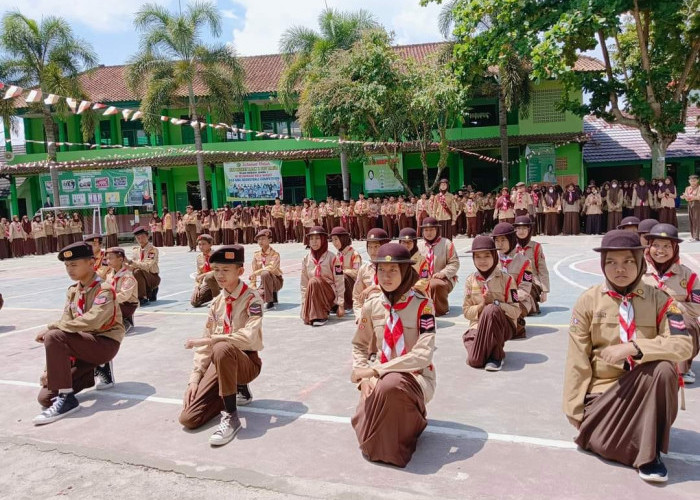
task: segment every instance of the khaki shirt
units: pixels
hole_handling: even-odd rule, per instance
[[[652,206],[653,200],[653,196],[650,187],[646,195],[645,200],[638,196],[637,189],[633,189],[632,193],[631,207],[638,207],[643,205],[646,206]]]
[[[361,200],[359,200],[355,202],[355,206],[354,208],[355,214],[359,216],[366,215],[369,211],[369,202],[365,199]]]
[[[53,236],[54,234],[54,230],[53,223],[49,220],[45,220],[43,221],[44,231],[47,237],[48,236]]]
[[[271,216],[275,219],[280,218],[284,218],[285,214],[284,211],[284,207],[281,205],[273,205],[271,209]]]
[[[139,302],[138,293],[138,284],[131,271],[128,267],[124,266],[118,272],[111,268],[107,274],[105,281],[111,285],[115,289],[117,302],[119,304],[126,303],[138,306]]]
[[[441,272],[449,279],[457,282],[457,275],[460,265],[459,259],[452,241],[445,238],[439,237],[433,248],[434,260],[434,274]],[[426,258],[428,254],[428,246],[424,240],[420,240],[418,243],[419,252]]]
[[[159,273],[158,261],[159,257],[158,249],[152,245],[149,241],[143,249],[139,246],[134,247],[132,251],[132,262],[129,264],[135,269],[140,269],[155,274]]]
[[[198,283],[201,283],[205,278],[209,276],[213,276],[213,272],[210,265],[208,261],[209,255],[205,256],[203,253],[199,253],[196,257],[195,263],[196,263],[197,274],[194,280]]]
[[[608,212],[621,212],[623,208],[624,198],[624,194],[620,187],[617,195],[617,199],[615,203],[612,202],[610,194],[610,189],[606,194],[605,200],[608,208]]]
[[[514,204],[514,210],[523,210],[521,209],[529,210],[530,205],[533,205],[533,201],[531,195],[527,191],[521,192],[517,191],[511,198]]]
[[[550,280],[547,266],[541,244],[531,240],[529,244],[523,249],[519,244],[517,247],[517,252],[525,256],[530,262],[533,272],[534,283],[538,285],[544,292],[550,292]]]
[[[581,204],[582,200],[580,198],[571,203],[567,202],[566,193],[563,194],[562,200],[563,212],[565,213],[574,212],[578,213],[581,209]]]
[[[362,263],[362,259],[359,253],[353,249],[353,248],[350,244],[341,251],[337,253],[337,259],[342,265],[343,273],[356,280],[357,278],[358,271]]]
[[[684,314],[696,321],[700,320],[700,281],[696,273],[686,266],[676,262],[670,268],[666,274],[666,279],[662,280],[658,273],[651,263],[647,263],[647,270],[643,278],[644,283],[652,287],[660,289],[676,301],[678,306]]]
[[[104,250],[100,250],[100,254],[95,258],[94,270],[100,277],[104,282],[105,280],[110,268],[109,268],[108,264]]]
[[[321,256],[319,264],[321,274],[320,277],[332,287],[335,293],[337,306],[344,306],[344,301],[345,285],[343,269],[335,254],[328,251]],[[303,258],[302,264],[300,289],[301,287],[302,304],[306,299],[307,288],[309,279],[314,277],[316,266],[313,261],[311,252]],[[304,309],[302,305],[302,313]]]
[[[66,296],[66,301],[63,314],[59,321],[47,325],[48,330],[59,329],[66,332],[78,332],[91,333],[96,336],[104,336],[121,343],[125,334],[122,319],[121,311],[116,301],[116,294],[112,286],[100,280],[98,276],[94,274],[92,286],[88,286],[85,292],[85,304],[81,316],[78,308],[82,287],[80,283],[69,286]]]
[[[172,214],[168,213],[163,216],[163,227],[165,231],[172,231],[173,227],[173,221]]]
[[[566,363],[563,397],[563,408],[566,415],[576,421],[583,421],[585,395],[591,393],[602,393],[613,387],[618,379],[625,374],[624,360],[612,365],[603,360],[600,354],[605,347],[620,344],[620,327],[618,319],[620,300],[607,295],[607,285],[601,284],[590,288],[580,296],[573,309],[569,330],[569,342]],[[635,341],[644,355],[636,364],[662,360],[680,362],[689,358],[692,353],[692,340],[685,327],[678,306],[664,292],[641,282],[632,301],[635,322],[637,326]],[[669,320],[673,320],[675,325],[683,328],[670,327]]]
[[[197,217],[195,213],[194,212],[190,214],[186,213],[182,216],[182,219],[185,225],[196,225],[197,223]]]
[[[56,219],[54,223],[54,231],[56,236],[63,235],[67,234],[67,229],[65,221],[61,219]]]
[[[417,291],[412,294],[404,295],[396,304],[410,301],[405,308],[397,311],[403,325],[403,336],[406,354],[392,352],[392,359],[384,363],[377,363],[372,366],[380,377],[388,373],[410,373],[421,387],[425,402],[429,402],[433,397],[436,385],[436,375],[433,363],[436,330],[433,304],[431,300]],[[380,349],[379,356],[384,342],[384,328],[389,314],[388,305],[384,294],[368,298],[363,305],[352,343],[353,361],[353,368],[369,368],[368,350],[372,344],[372,336]],[[374,385],[379,380],[376,376],[369,380]]]
[[[281,262],[280,254],[271,247],[269,247],[267,253],[263,254],[262,250],[258,250],[254,254],[252,262],[252,271],[254,272],[260,270],[267,271],[276,276],[282,276],[282,272],[280,266],[280,260]],[[251,275],[250,280],[251,284],[254,288],[257,287],[257,279],[258,275]]]
[[[46,237],[46,233],[44,228],[44,224],[41,222],[32,221],[31,225],[32,227],[32,234],[35,239],[41,238],[42,237]]]
[[[528,259],[514,250],[504,258],[499,252],[500,267],[502,271],[506,272],[515,279],[518,290],[518,301],[526,307],[528,311],[532,311],[535,306],[531,295],[530,294],[532,287],[533,279],[533,273],[531,263]]]
[[[368,297],[364,292],[371,287],[375,287],[374,291],[370,292],[369,297],[381,293],[377,283],[375,283],[376,275],[376,268],[374,263],[367,261],[362,263],[357,273],[357,277],[352,291],[353,305],[353,311],[357,322],[358,318],[359,319],[362,307]]]
[[[660,190],[657,195],[659,202],[659,206],[663,208],[675,208],[676,195],[669,189],[664,186]]]
[[[244,351],[263,351],[262,315],[263,311],[263,304],[258,292],[250,288],[241,281],[232,294],[223,289],[213,300],[209,308],[208,318],[202,336],[217,341],[226,341]],[[212,345],[196,347],[195,349],[193,370],[190,376],[189,383],[198,383],[201,379],[211,363]],[[226,313],[226,301],[227,297],[234,297],[231,314],[231,333],[224,334],[224,325]]]
[[[105,221],[105,228],[106,234],[110,235],[118,233],[118,226],[116,216],[112,214],[107,214],[104,219]]]
[[[484,293],[490,293],[493,300],[500,300],[499,306],[512,322],[515,327],[521,311],[518,302],[518,290],[514,279],[509,275],[495,268],[487,280],[477,271],[468,276],[465,285],[465,294],[463,304],[463,314],[469,322],[468,330],[477,328],[481,313],[480,306],[484,301]]]
[[[429,213],[439,221],[450,220],[454,223],[456,221],[458,208],[454,196],[449,192],[447,193],[439,193],[431,197],[429,205]]]
[[[602,214],[602,200],[600,195],[591,193],[586,197],[584,205],[585,207],[585,213],[589,215],[595,215]]]
[[[515,216],[512,200],[508,200],[504,202],[501,196],[496,202],[493,217],[499,220],[509,219],[513,219]],[[505,207],[503,206],[505,202]]]
[[[700,185],[695,187],[691,186],[687,186],[684,191],[682,198],[688,201],[696,201],[700,200]]]

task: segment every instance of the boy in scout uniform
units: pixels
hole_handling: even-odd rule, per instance
[[[77,282],[68,288],[66,305],[61,320],[51,324],[36,336],[36,341],[44,345],[46,356],[46,370],[41,378],[42,387],[37,400],[46,409],[32,420],[35,425],[49,424],[79,410],[80,406],[75,394],[94,385],[96,375],[102,380],[97,389],[112,387],[114,383],[111,361],[116,355],[125,334],[121,312],[116,301],[116,294],[111,285],[102,281],[94,270],[94,255],[91,245],[81,241],[64,247],[58,254],[58,259],[64,263],[69,277]]]
[[[689,178],[689,186],[686,187],[680,198],[687,201],[690,226],[691,241],[696,241],[700,239],[700,184],[698,175],[691,175]]]
[[[156,301],[160,280],[158,262],[159,255],[158,250],[149,241],[147,228],[139,227],[132,231],[139,246],[133,248],[132,253],[132,259],[127,261],[129,267],[132,271],[138,283],[138,287],[139,301],[141,306],[147,305],[151,301]]]
[[[467,331],[463,335],[463,342],[467,351],[467,365],[476,368],[483,368],[487,371],[501,371],[505,361],[504,344],[515,335],[520,309],[518,302],[518,290],[514,279],[508,274],[500,270],[498,255],[495,244],[489,236],[480,235],[475,238],[471,250],[476,271],[468,276],[465,285],[465,295],[463,305],[463,313],[469,324]]]
[[[603,237],[601,246],[593,250],[601,252],[601,265],[606,283],[589,288],[581,295],[573,308],[570,326],[563,395],[563,409],[568,419],[579,431],[576,444],[603,457],[638,469],[640,477],[646,481],[663,482],[669,477],[660,455],[661,451],[667,454],[671,427],[677,415],[679,379],[675,364],[688,359],[692,351],[692,342],[678,304],[664,292],[643,282],[644,266],[643,248],[636,233],[613,229]]]
[[[190,252],[195,251],[196,247],[197,229],[197,217],[192,206],[188,205],[186,208],[186,212],[183,216],[182,219],[185,226],[186,237]]]
[[[448,192],[449,182],[446,178],[440,180],[438,193],[431,197],[429,204],[429,214],[438,221],[441,231],[441,238],[452,239],[455,229],[458,209],[456,200],[452,194]]]
[[[271,215],[274,232],[274,239],[276,243],[283,243],[287,241],[285,229],[285,212],[279,197],[275,197],[274,204],[271,209]]]
[[[521,216],[528,215],[530,210],[533,205],[533,202],[531,194],[527,192],[526,185],[524,182],[518,182],[516,185],[516,191],[513,198],[513,202],[514,206],[515,216]]]
[[[221,294],[215,298],[210,307],[207,322],[201,339],[188,339],[185,343],[185,349],[195,349],[194,365],[184,397],[183,409],[179,417],[180,423],[188,429],[195,429],[203,425],[220,413],[221,417],[219,426],[209,439],[210,446],[219,446],[230,442],[242,428],[236,407],[249,404],[253,399],[248,385],[260,374],[262,361],[257,353],[263,349],[262,330],[263,305],[259,294],[240,279],[244,271],[244,248],[240,244],[221,247],[212,253],[210,260],[216,280],[221,288]]]
[[[102,235],[98,234],[93,234],[85,237],[85,241],[91,245],[95,261],[94,267],[94,271],[99,275],[102,280],[104,280],[109,270],[108,262],[105,256],[105,252],[102,248]]]
[[[368,216],[369,212],[369,201],[365,199],[364,193],[360,192],[358,196],[359,199],[356,201],[354,209],[358,222],[360,239],[366,239],[368,232],[374,224],[370,227]]]
[[[345,227],[335,227],[331,232],[331,241],[336,250],[336,257],[341,265],[343,272],[345,284],[345,295],[344,308],[349,311],[353,306],[353,301],[352,294],[362,260],[360,254],[354,250],[351,244],[352,242],[350,234]]]
[[[362,307],[352,344],[353,364],[351,380],[360,389],[360,401],[351,422],[356,433],[362,454],[367,460],[405,467],[415,451],[418,438],[427,425],[426,404],[432,399],[436,385],[435,369],[432,361],[435,348],[435,323],[432,300],[411,289],[417,278],[407,249],[396,243],[389,243],[381,246],[374,261],[381,293],[368,298]],[[372,345],[381,346],[379,363],[371,364],[369,355]]]
[[[198,245],[201,253],[197,255],[196,262],[197,274],[195,278],[195,286],[191,298],[191,305],[196,308],[200,307],[209,302],[219,294],[220,290],[213,273],[210,262],[210,257],[212,252],[213,238],[207,234],[203,234],[198,237]]]
[[[443,226],[435,217],[428,217],[423,220],[422,229],[423,239],[419,244],[419,250],[426,260],[428,268],[428,285],[427,294],[435,304],[435,316],[446,315],[449,309],[448,295],[452,291],[457,280],[457,274],[460,264],[453,242],[446,238],[441,237],[440,232]]]
[[[370,261],[363,261],[357,273],[357,277],[352,290],[353,306],[353,310],[356,321],[359,321],[360,313],[362,306],[369,296],[380,292],[376,275],[376,266],[371,262],[376,256],[381,246],[391,241],[386,232],[380,228],[374,228],[367,232],[367,238],[366,247]]]
[[[529,216],[518,216],[513,224],[515,228],[517,243],[516,251],[525,257],[529,260],[533,271],[532,295],[534,304],[534,310],[529,314],[540,314],[540,309],[539,304],[546,302],[550,287],[550,280],[544,253],[541,244],[531,240],[533,223]]]
[[[275,304],[278,303],[277,293],[280,291],[283,285],[283,277],[280,265],[281,260],[280,254],[273,249],[270,245],[272,238],[272,232],[268,229],[263,229],[256,235],[256,239],[260,247],[254,254],[252,265],[252,272],[249,277],[252,288],[257,289],[264,301],[266,310],[273,309]],[[258,277],[260,280],[260,287],[257,284]]]
[[[138,294],[138,284],[131,271],[125,264],[126,257],[124,249],[120,247],[112,247],[106,250],[106,258],[109,268],[105,281],[113,287],[116,293],[116,299],[121,311],[126,334],[134,327],[133,315],[139,305]]]

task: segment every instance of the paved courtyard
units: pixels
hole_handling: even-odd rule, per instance
[[[553,288],[540,316],[528,319],[527,340],[508,342],[505,369],[498,374],[467,368],[461,336],[467,325],[460,311],[465,278],[474,268],[467,254],[471,239],[455,239],[461,262],[459,283],[450,297],[451,312],[438,320],[438,346],[435,358],[438,382],[435,398],[428,406],[429,425],[409,466],[404,470],[368,463],[361,457],[350,422],[359,394],[349,381],[354,318],[333,319],[323,328],[306,327],[299,318],[299,274],[304,248],[297,244],[278,245],[286,280],[277,309],[264,315],[263,371],[252,387],[255,403],[241,410],[245,426],[235,441],[217,450],[206,442],[215,422],[195,432],[184,431],[177,420],[192,361],[192,352],[183,348],[184,339],[201,334],[207,311],[189,306],[195,255],[180,247],[161,249],[161,286],[158,303],[136,311],[136,330],[126,338],[114,363],[117,385],[111,390],[80,393],[82,412],[46,427],[34,427],[30,420],[40,410],[35,398],[44,361],[43,347],[32,339],[47,322],[60,315],[69,280],[55,255],[0,261],[0,289],[6,303],[0,314],[0,450],[0,496],[8,498],[64,496],[103,497],[183,498],[221,493],[238,498],[520,498],[697,498],[700,482],[700,384],[686,388],[687,411],[679,412],[666,462],[670,472],[670,482],[661,487],[644,484],[633,469],[618,466],[577,450],[572,441],[575,432],[561,412],[561,394],[570,308],[584,289],[601,281],[598,255],[591,250],[601,237],[542,237]],[[682,262],[700,271],[700,243],[682,243]],[[366,258],[362,241],[354,244]]]

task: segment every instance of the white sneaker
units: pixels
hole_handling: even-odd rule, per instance
[[[694,372],[690,369],[689,371],[682,375],[683,380],[685,384],[694,384],[696,380],[696,376]]]
[[[95,376],[98,380],[96,387],[97,390],[103,390],[108,389],[114,387],[115,383],[113,373],[113,366],[112,361],[110,361],[103,365],[95,367]]]
[[[225,411],[221,411],[221,421],[216,431],[210,436],[209,441],[210,445],[215,446],[219,446],[224,445],[231,441],[235,437],[242,427],[237,415],[233,415]]]
[[[329,320],[325,319],[326,320],[321,319],[311,320],[311,326],[314,327],[319,327],[324,326],[327,322]]]

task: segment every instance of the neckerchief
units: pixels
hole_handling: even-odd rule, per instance
[[[247,286],[244,282],[242,285],[241,291],[238,296],[234,297],[230,294],[225,300],[226,306],[226,310],[224,318],[224,334],[231,334],[232,317],[231,319],[233,302],[243,295],[247,289]]]
[[[403,335],[404,333],[402,322],[398,312],[405,309],[415,295],[412,289],[407,295],[407,301],[392,305],[388,303],[383,304],[389,315],[385,324],[384,335],[381,358],[381,364],[386,363],[394,357],[394,352],[399,356],[406,355],[406,348]]]
[[[612,297],[621,301],[620,303],[618,316],[619,324],[619,335],[622,343],[628,343],[636,338],[636,323],[634,317],[634,309],[632,303],[632,298],[636,296],[635,292],[623,295],[613,290],[608,290],[607,294]],[[635,363],[631,356],[626,359],[630,367],[630,370],[634,368]]]
[[[76,316],[80,317],[84,314],[85,310],[86,300],[86,295],[96,286],[101,282],[101,278],[98,275],[95,280],[86,288],[83,287],[82,283],[78,283],[77,291],[79,295],[76,310]]]

